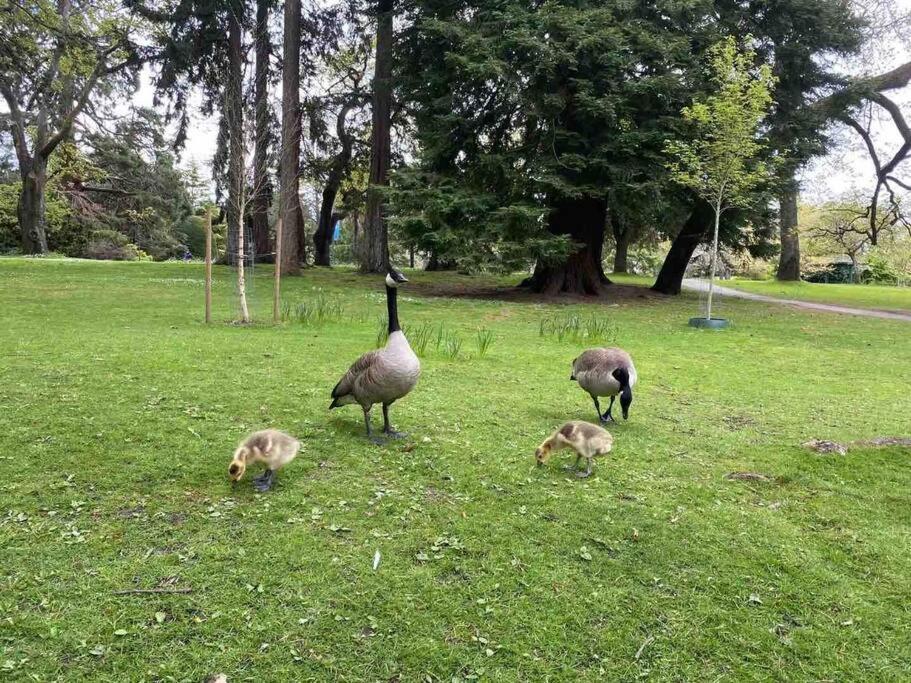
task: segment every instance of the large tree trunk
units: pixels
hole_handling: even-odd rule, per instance
[[[613,273],[628,273],[628,254],[631,232],[628,226],[624,226],[622,221],[615,211],[610,211],[611,226],[615,244],[615,249]]]
[[[323,191],[317,230],[313,233],[314,249],[314,264],[318,266],[331,266],[331,248],[334,220],[337,215],[333,213],[334,205],[338,190],[338,183],[332,183],[330,179]]]
[[[698,201],[691,214],[673,242],[655,282],[651,290],[665,294],[676,295],[680,293],[685,271],[693,253],[712,225],[714,213],[712,207],[705,202]]]
[[[27,254],[46,254],[48,250],[45,215],[45,187],[47,179],[46,161],[41,156],[33,158],[30,165],[20,169],[21,181],[21,188],[17,210],[18,221],[20,226],[23,252]]]
[[[567,236],[579,247],[562,262],[557,264],[541,262],[537,264],[533,275],[524,283],[534,291],[550,295],[565,293],[599,295],[604,292],[604,285],[610,282],[604,273],[601,262],[606,218],[606,204],[602,199],[594,197],[561,200],[552,209],[549,216],[549,231],[553,234]]]
[[[779,198],[780,208],[779,215],[781,250],[776,279],[786,281],[796,281],[800,279],[800,253],[798,227],[798,191],[796,185],[791,185],[782,191]]]
[[[336,131],[341,147],[338,153],[333,160],[322,195],[322,200],[317,229],[313,236],[315,254],[314,263],[321,266],[331,266],[331,261],[330,251],[336,214],[333,213],[336,198],[347,169],[350,163],[354,140],[348,133],[346,127],[347,116],[354,104],[348,103],[343,106],[337,116]]]
[[[360,267],[363,272],[383,272],[389,265],[388,244],[388,231],[381,192],[377,189],[388,184],[391,148],[392,51],[393,45],[393,0],[378,0],[377,33],[373,93],[371,151],[369,184],[366,211],[366,223],[360,251]]]
[[[229,188],[227,217],[229,234],[234,230],[237,247],[236,258],[238,294],[240,299],[241,319],[244,324],[250,320],[246,297],[245,282],[245,255],[244,232],[242,222],[245,206],[244,189],[244,154],[242,76],[243,53],[242,46],[242,30],[239,19],[231,12],[228,19],[229,38],[227,82],[225,86],[226,115],[228,120],[229,142],[228,179]]]
[[[353,257],[358,253],[360,232],[360,211],[356,209],[351,213],[352,229],[351,251]]]
[[[300,0],[286,0],[284,7],[284,30],[282,86],[282,124],[280,170],[281,213],[283,220],[281,274],[297,274],[305,254],[305,243],[301,238],[302,226],[298,178],[300,147],[300,43],[301,21]]]
[[[260,260],[267,260],[272,251],[270,240],[268,215],[271,193],[268,171],[269,122],[268,87],[268,68],[271,49],[268,30],[269,8],[269,0],[257,0],[256,28],[254,37],[256,53],[255,76],[255,109],[254,170],[251,206],[252,240],[251,253]]]

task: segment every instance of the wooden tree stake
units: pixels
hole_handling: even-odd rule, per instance
[[[281,276],[283,225],[283,220],[281,216],[278,219],[276,226],[274,265],[274,281],[273,304],[273,322],[277,325],[280,321],[280,298]]]
[[[211,208],[207,208],[206,212],[205,227],[206,232],[205,235],[205,321],[207,324],[211,323],[211,309],[212,299],[211,295],[212,279],[212,229]]]

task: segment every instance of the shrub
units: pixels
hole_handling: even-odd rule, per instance
[[[141,260],[148,256],[129,241],[127,237],[118,232],[111,230],[96,230],[91,235],[85,249],[84,255],[88,258],[102,260],[130,261]]]
[[[911,281],[911,239],[896,239],[889,242],[882,243],[871,248],[867,256],[867,264],[869,268],[869,280],[876,283],[905,285]]]

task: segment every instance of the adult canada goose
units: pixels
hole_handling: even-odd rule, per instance
[[[406,436],[394,430],[390,424],[388,410],[390,405],[410,392],[416,386],[421,370],[420,362],[411,348],[399,325],[397,309],[397,287],[408,280],[402,273],[390,267],[385,279],[388,316],[388,340],[385,347],[364,354],[352,365],[333,389],[330,409],[353,403],[358,403],[362,407],[368,437],[376,443],[382,442],[374,437],[371,430],[370,413],[372,406],[377,403],[382,403],[384,421],[383,432],[392,439]]]
[[[573,361],[571,379],[577,381],[581,387],[591,395],[601,422],[613,421],[611,409],[618,394],[620,397],[620,402],[624,419],[628,419],[629,408],[633,400],[632,387],[637,383],[637,373],[630,355],[618,347],[588,349]],[[610,396],[611,400],[607,410],[602,416],[599,401],[599,396]]]

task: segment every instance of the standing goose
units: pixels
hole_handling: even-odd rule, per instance
[[[618,347],[588,349],[573,361],[571,379],[577,381],[581,387],[591,395],[601,422],[613,421],[611,410],[616,396],[620,394],[620,402],[624,419],[628,419],[629,408],[632,402],[632,387],[637,383],[637,373],[630,355]],[[611,402],[606,412],[602,416],[599,401],[599,396],[611,396]]]
[[[390,424],[388,410],[392,403],[408,394],[416,386],[421,370],[420,362],[411,348],[399,325],[397,310],[397,287],[408,280],[402,273],[390,267],[385,279],[388,316],[388,340],[385,347],[363,354],[346,372],[332,391],[330,409],[353,403],[359,404],[363,410],[368,438],[377,443],[382,442],[373,436],[371,429],[370,410],[375,403],[382,403],[384,421],[383,432],[391,438],[400,438],[406,435],[394,430]]]

